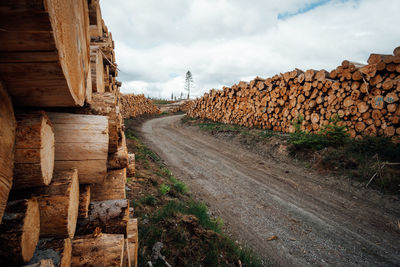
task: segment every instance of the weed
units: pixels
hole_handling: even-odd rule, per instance
[[[139,200],[140,203],[146,204],[152,206],[156,205],[158,201],[157,200],[154,196],[150,195],[146,195],[146,196],[140,199]]]
[[[171,189],[169,185],[163,184],[162,184],[159,189],[161,195],[163,195],[167,194],[170,190]]]

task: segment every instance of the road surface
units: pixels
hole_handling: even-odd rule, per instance
[[[324,176],[290,164],[281,163],[269,158],[263,158],[230,142],[225,141],[202,132],[193,127],[182,126],[180,122],[182,115],[152,119],[142,125],[141,134],[146,144],[163,158],[168,166],[178,178],[188,184],[195,197],[206,202],[214,214],[222,218],[226,227],[233,236],[250,247],[275,266],[400,266],[400,202],[396,198],[381,196],[375,192],[353,187],[346,181]]]

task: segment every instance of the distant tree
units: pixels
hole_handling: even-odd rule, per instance
[[[189,99],[190,95],[190,90],[193,84],[193,79],[192,74],[189,69],[186,73],[185,84],[185,89],[187,92],[187,99]]]

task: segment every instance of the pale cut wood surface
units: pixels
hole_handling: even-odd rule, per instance
[[[13,188],[24,188],[48,185],[51,181],[53,175],[54,163],[54,133],[52,125],[49,119],[44,111],[36,111],[32,112],[17,112],[16,117],[17,121],[14,170],[14,179]]]

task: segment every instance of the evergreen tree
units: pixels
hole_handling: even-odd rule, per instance
[[[192,74],[189,69],[186,74],[185,83],[185,89],[187,92],[187,99],[191,98],[190,97],[190,90],[193,85],[193,79]]]

